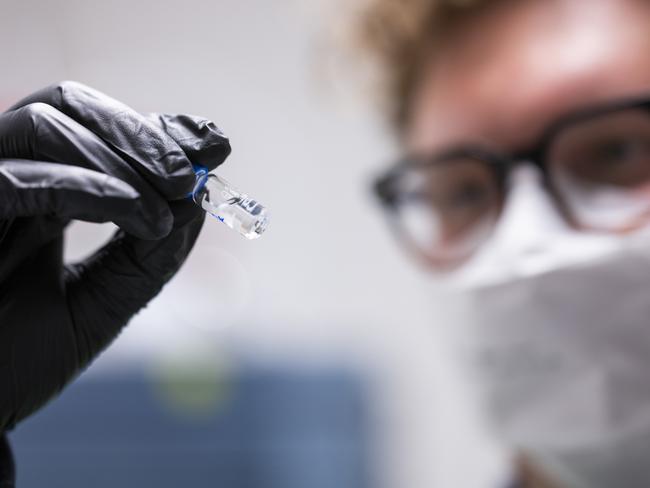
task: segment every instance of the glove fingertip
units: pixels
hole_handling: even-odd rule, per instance
[[[231,152],[231,146],[228,138],[214,122],[203,117],[183,114],[153,114],[148,117],[162,128],[181,148],[191,162],[208,168],[212,170],[224,162]]]

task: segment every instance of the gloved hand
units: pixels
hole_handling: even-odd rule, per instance
[[[223,162],[231,150],[227,139],[210,121],[190,116],[155,115],[146,117],[99,92],[74,82],[63,82],[33,94],[0,115],[0,434],[47,402],[116,337],[127,321],[153,297],[180,267],[195,242],[203,222],[204,212],[185,198],[195,181],[191,161],[212,169]],[[62,258],[64,229],[71,219],[99,222],[114,221],[120,228],[108,244],[80,264],[65,265]]]

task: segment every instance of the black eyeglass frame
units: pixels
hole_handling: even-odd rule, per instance
[[[390,169],[374,181],[372,189],[385,211],[392,215],[397,211],[401,196],[398,187],[400,179],[410,170],[429,167],[469,158],[485,163],[495,176],[499,191],[505,195],[509,175],[514,168],[522,164],[532,164],[540,170],[543,183],[566,220],[574,227],[580,228],[579,224],[574,221],[553,185],[547,169],[547,158],[549,149],[558,136],[565,130],[576,125],[608,114],[631,109],[643,109],[650,112],[650,93],[641,96],[629,97],[576,110],[555,120],[549,124],[535,143],[526,149],[509,154],[496,152],[476,144],[460,144],[431,155],[407,155],[391,165]],[[441,263],[435,263],[437,267]]]

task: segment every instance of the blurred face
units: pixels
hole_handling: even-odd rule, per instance
[[[500,252],[498,265],[511,262],[514,279],[471,291],[454,324],[465,332],[464,341],[471,343],[486,407],[502,437],[520,446],[547,447],[558,439],[579,445],[594,432],[619,433],[613,399],[643,410],[647,405],[634,392],[638,385],[629,371],[613,373],[605,365],[629,364],[641,328],[634,325],[617,350],[611,334],[635,320],[612,318],[608,299],[602,309],[595,306],[598,297],[641,288],[642,280],[627,289],[606,284],[603,269],[593,275],[560,266],[566,254],[569,264],[589,251],[587,230],[612,235],[639,228],[650,220],[650,2],[639,0],[517,0],[491,3],[482,11],[458,21],[442,36],[423,71],[411,108],[405,143],[411,156],[379,190],[398,215],[402,233],[415,250],[438,269],[466,263],[471,255],[493,259],[488,246],[491,228]],[[611,460],[607,467],[590,469],[591,458],[582,453],[560,460],[591,482],[604,472],[624,479],[628,465],[607,450],[597,461]],[[550,214],[520,212],[524,220],[515,220],[511,211],[523,193],[538,196],[549,201]],[[517,238],[499,229],[541,228],[543,247],[509,245]],[[540,175],[529,187],[512,177],[522,160]],[[545,220],[556,216],[561,228],[571,239],[552,239]],[[526,266],[546,252],[553,267]],[[573,393],[595,378],[594,389],[583,395],[584,402]],[[595,278],[607,291],[584,287]],[[639,378],[647,378],[647,364],[639,364]],[[621,266],[622,282],[634,272]],[[615,486],[604,481],[583,486]],[[644,325],[648,314],[635,311]],[[601,353],[611,360],[599,362]],[[626,383],[630,390],[617,391]]]
[[[549,126],[572,113],[630,98],[650,96],[650,3],[637,0],[522,0],[500,2],[459,20],[438,42],[412,99],[411,116],[406,132],[406,144],[408,153],[436,157],[458,147],[474,147],[495,154],[515,154],[539,145]],[[650,110],[634,108],[594,118],[558,133],[546,151],[554,185],[570,205],[573,193],[583,198],[583,208],[602,199],[602,188],[622,190],[626,199],[629,193],[650,202]],[[483,229],[494,225],[504,202],[499,185],[491,171],[472,154],[460,154],[429,168],[409,190],[409,178],[403,178],[403,192],[411,192],[427,204],[403,218],[422,234],[413,238],[424,242],[435,241],[437,255],[432,260],[442,259],[442,266],[460,261],[473,251]],[[635,223],[631,217],[620,225],[616,221],[621,213],[612,212],[611,221],[604,224],[618,230]],[[625,207],[621,212],[648,212],[650,208],[630,209],[637,203],[624,201]]]

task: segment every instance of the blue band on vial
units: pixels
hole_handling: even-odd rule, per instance
[[[204,174],[208,173],[208,168],[204,166],[197,164],[193,164],[192,167],[194,171],[197,176],[200,176]]]
[[[197,177],[197,180],[192,191],[187,194],[187,198],[193,200],[196,194],[202,190],[205,185],[209,173],[208,168],[198,164],[193,164],[192,167]]]

